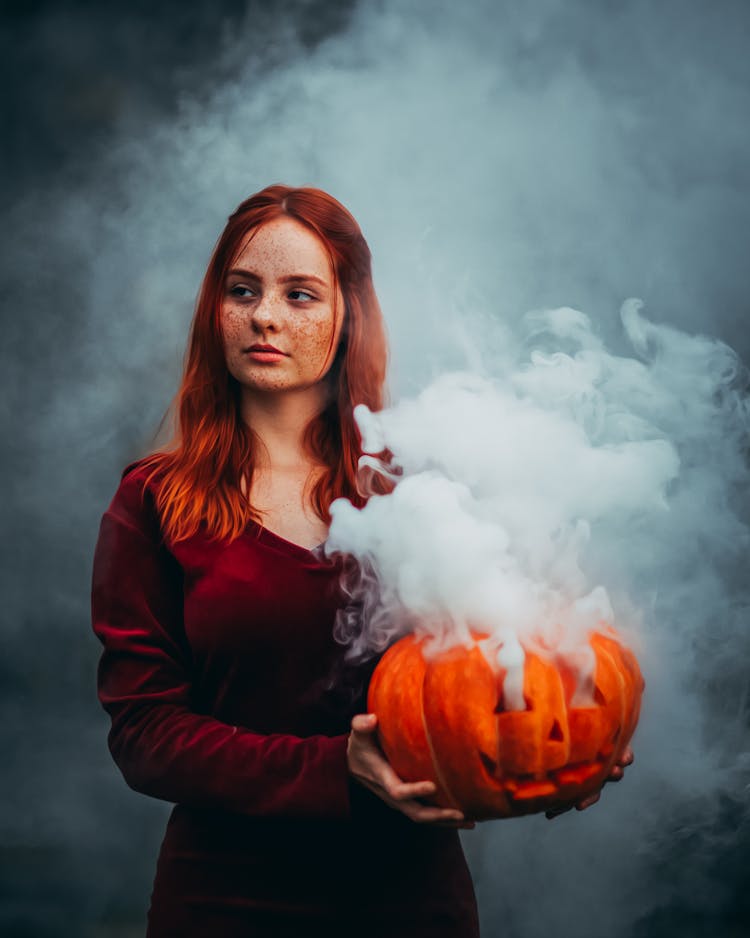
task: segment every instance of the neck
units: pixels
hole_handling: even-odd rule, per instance
[[[258,454],[259,462],[271,469],[297,468],[301,462],[310,462],[311,458],[304,448],[304,433],[311,420],[324,409],[327,402],[327,394],[325,384],[321,382],[311,387],[297,391],[279,392],[261,392],[242,388],[241,412],[243,420],[261,440],[263,446]]]

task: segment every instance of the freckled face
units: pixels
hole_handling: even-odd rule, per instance
[[[227,368],[247,392],[278,392],[302,390],[318,384],[330,368],[336,353],[343,323],[344,302],[340,287],[335,291],[330,262],[323,244],[315,234],[293,218],[281,218],[266,223],[246,239],[230,266],[225,282],[220,317]]]

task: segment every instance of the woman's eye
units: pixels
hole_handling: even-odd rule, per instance
[[[253,291],[248,287],[244,285],[240,284],[236,284],[231,286],[229,290],[230,294],[237,297],[244,298],[248,296],[253,295]]]
[[[302,301],[310,301],[316,299],[313,295],[305,291],[299,290],[294,290],[290,292],[290,296],[295,299],[307,298]]]

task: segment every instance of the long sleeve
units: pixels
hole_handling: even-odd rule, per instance
[[[94,557],[92,587],[92,625],[104,648],[98,665],[97,683],[99,700],[112,719],[108,740],[111,754],[129,786],[138,792],[171,802],[219,807],[248,815],[349,818],[351,814],[350,797],[351,784],[346,761],[347,736],[259,734],[241,726],[231,725],[192,709],[191,652],[183,626],[183,571],[162,540],[152,494],[147,489],[143,498],[135,473],[125,477],[102,519]]]

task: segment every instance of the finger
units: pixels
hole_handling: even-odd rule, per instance
[[[377,760],[372,764],[373,772],[377,777],[373,781],[381,786],[384,792],[395,801],[399,802],[434,795],[437,790],[436,784],[429,780],[414,782],[405,782],[394,771],[386,759],[383,759],[379,752],[373,750],[369,758]],[[352,731],[356,733],[371,734],[377,729],[377,715],[372,713],[354,715],[351,722]]]
[[[617,761],[617,765],[624,767],[631,765],[634,761],[634,754],[632,749],[628,746],[627,746]]]
[[[378,780],[389,797],[398,802],[406,801],[421,797],[427,797],[434,794],[437,790],[435,783],[429,780],[425,780],[413,782],[407,782],[401,779],[386,760],[381,758],[378,762]]]
[[[462,811],[456,808],[446,808],[438,806],[425,805],[415,800],[393,799],[393,807],[399,809],[414,821],[420,823],[431,823],[442,821],[465,822],[466,819]]]
[[[377,787],[379,796],[386,795],[395,801],[401,801],[432,796],[438,791],[435,782],[428,780],[409,782],[405,781],[398,776],[377,745],[367,737],[357,743],[356,769],[351,767],[352,774],[361,782],[368,781]]]
[[[618,765],[614,765],[611,770],[606,780],[608,782],[617,782],[621,780],[624,776],[624,769]]]
[[[435,806],[426,806],[415,800],[395,798],[391,797],[386,790],[370,779],[362,778],[361,781],[393,808],[401,811],[409,818],[417,823],[430,824],[437,824],[441,823],[452,826],[466,826],[470,829],[474,826],[474,822],[466,821],[464,814],[460,810],[451,808],[443,808]],[[415,786],[428,785],[435,787],[432,782],[425,783],[414,783]]]
[[[419,797],[424,797],[435,793],[436,789],[434,782],[402,782],[388,789],[373,778],[353,773],[355,778],[372,791],[380,798],[392,807],[405,812],[409,811],[412,806],[441,811],[447,809],[437,808],[433,805],[424,805],[415,799]]]
[[[405,782],[395,777],[395,781],[391,780],[383,786],[386,793],[394,802],[399,803],[414,801],[421,798],[427,798],[435,794],[437,790],[435,785],[432,781],[409,782]]]
[[[417,823],[425,824],[452,823],[467,823],[464,814],[458,810],[424,806],[416,802],[398,803],[398,806],[409,818]]]
[[[361,781],[393,808],[401,811],[414,821],[428,823],[438,821],[466,821],[463,813],[457,809],[443,808],[436,806],[426,806],[415,800],[393,798],[380,785],[364,777]]]
[[[596,792],[585,799],[575,804],[576,810],[581,811],[586,809],[596,803],[600,798],[600,792]]]
[[[354,732],[365,733],[373,733],[377,727],[377,715],[370,713],[366,714],[358,714],[353,717],[351,723],[351,727]]]
[[[545,816],[548,820],[552,820],[561,815],[573,809],[571,804],[570,806],[551,809],[545,812]]]
[[[435,794],[437,789],[434,783],[430,781],[410,782],[405,782],[400,779],[395,782],[383,787],[388,794],[395,802],[401,802],[428,797]]]
[[[435,821],[431,826],[453,829],[474,829],[476,825],[474,821],[466,821],[462,822],[456,821]]]

